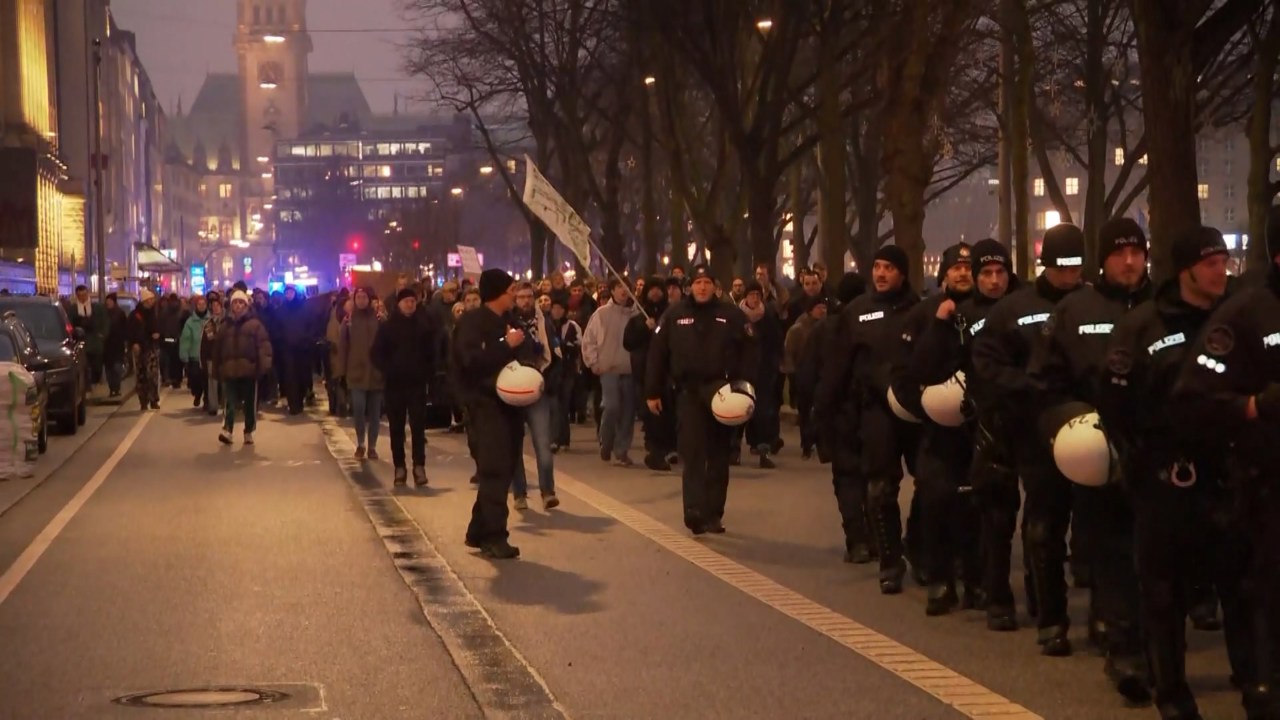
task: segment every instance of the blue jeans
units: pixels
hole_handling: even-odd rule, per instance
[[[554,398],[544,394],[536,403],[523,409],[524,420],[529,429],[529,433],[535,456],[538,470],[538,484],[542,495],[554,494],[554,470],[553,455],[550,448],[552,441],[552,413]],[[515,466],[512,484],[512,492],[515,497],[527,497],[528,487],[523,461]]]
[[[384,393],[380,390],[371,390],[351,389],[350,394],[356,434],[357,446],[372,448],[376,447],[380,426]],[[368,441],[366,445],[366,434]]]
[[[601,376],[602,411],[599,432],[600,448],[610,450],[615,457],[629,451],[634,434],[635,414],[635,385],[630,374],[609,373]]]

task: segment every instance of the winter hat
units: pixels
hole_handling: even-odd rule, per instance
[[[411,297],[417,300],[417,293],[413,289],[407,288],[403,288],[396,293],[396,302],[398,303],[404,299]]]
[[[698,264],[691,269],[688,280],[690,284],[695,280],[705,278],[714,281],[715,279],[709,268],[706,264]]]
[[[744,297],[752,293],[752,292],[759,293],[762,299],[764,296],[763,285],[754,279],[744,284]]]
[[[953,267],[961,264],[970,265],[972,260],[972,247],[963,241],[944,249],[938,271],[938,283],[941,285],[947,273]]]
[[[1177,237],[1172,244],[1170,252],[1174,270],[1177,274],[1194,266],[1204,259],[1216,255],[1229,255],[1229,250],[1220,231],[1210,227],[1200,226]]]
[[[507,292],[515,281],[513,277],[501,269],[493,268],[481,272],[479,282],[479,289],[482,302],[492,302]]]
[[[672,287],[683,288],[684,282],[678,277],[671,276],[665,279],[665,285],[668,287]]]
[[[1012,264],[1009,253],[1003,245],[994,239],[987,238],[976,243],[971,250],[975,272],[987,264],[999,264],[1004,266],[1007,270],[1011,270]]]
[[[818,295],[807,300],[805,304],[805,312],[809,313],[819,306],[828,306],[829,302],[828,298],[824,295]]]
[[[249,298],[247,294],[242,290],[237,289],[231,294],[230,301],[233,303],[237,301],[245,302],[247,305],[249,302]]]
[[[865,279],[858,272],[846,272],[842,277],[837,287],[836,297],[841,304],[847,304],[860,295],[864,294],[866,287]]]
[[[884,261],[890,263],[895,267],[904,275],[909,275],[909,260],[904,250],[896,245],[885,245],[878,250],[874,257],[874,261]]]
[[[662,277],[654,275],[645,279],[645,292],[647,293],[649,289],[657,287],[660,288],[665,288],[666,281]]]
[[[145,301],[156,297],[154,293],[150,290],[144,288],[140,290],[139,297],[140,301]]]
[[[1126,247],[1137,247],[1145,253],[1149,253],[1146,235],[1136,221],[1127,217],[1117,217],[1105,222],[1099,230],[1098,243],[1098,256],[1100,262],[1113,253]]]
[[[1046,268],[1082,268],[1084,263],[1085,239],[1083,233],[1077,226],[1067,223],[1063,223],[1049,229],[1045,234],[1042,244],[1041,253],[1041,263]]]

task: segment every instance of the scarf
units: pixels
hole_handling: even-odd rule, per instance
[[[746,316],[749,321],[753,324],[758,322],[764,317],[766,305],[762,302],[757,308],[753,310],[747,304],[745,299],[738,306]]]

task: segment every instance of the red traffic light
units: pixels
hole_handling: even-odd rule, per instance
[[[360,242],[357,240],[351,240],[351,249],[354,251],[358,251],[360,248]]]
[[[420,249],[420,241],[416,239],[412,241],[412,247],[415,251],[416,250]]]

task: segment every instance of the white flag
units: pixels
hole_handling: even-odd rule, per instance
[[[523,199],[524,204],[573,252],[584,267],[590,266],[590,230],[586,224],[554,187],[538,170],[531,159],[526,155],[527,170]]]

